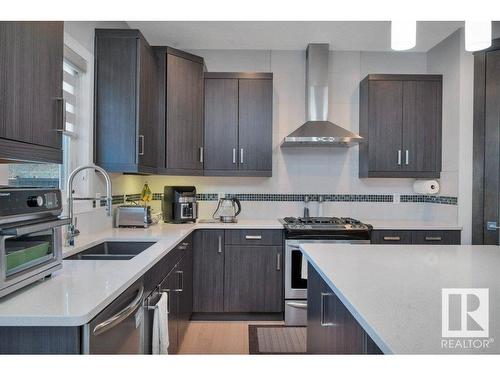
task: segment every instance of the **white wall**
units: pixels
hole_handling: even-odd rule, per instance
[[[199,192],[228,193],[254,192],[259,193],[320,193],[341,194],[346,193],[373,194],[412,193],[412,179],[358,179],[358,148],[320,149],[281,149],[279,145],[284,137],[305,121],[305,51],[288,51],[202,50],[190,51],[204,57],[209,71],[272,71],[274,76],[273,163],[273,176],[269,178],[179,177],[152,176],[147,178],[154,192],[161,192],[164,185],[187,184],[196,186]],[[347,52],[331,51],[329,119],[355,132],[359,130],[359,82],[369,73],[427,73],[427,55],[423,53]],[[457,206],[452,206],[410,203],[406,204],[372,203],[327,203],[324,213],[332,215],[349,215],[365,219],[432,220],[457,223]],[[243,217],[278,217],[301,214],[302,203],[264,202],[244,202]],[[213,203],[202,203],[201,216],[208,216],[213,208]],[[455,191],[456,177],[451,187],[444,183],[444,192]],[[455,154],[457,143],[443,151]],[[447,161],[454,157],[445,155]],[[315,206],[310,214],[315,214]]]
[[[471,243],[472,195],[472,169],[473,103],[473,54],[464,50],[464,30],[460,29],[430,50],[427,55],[427,68],[429,73],[443,74],[443,171],[441,175],[444,189],[448,195],[458,196],[458,203],[457,221],[463,226],[462,237],[462,243]]]

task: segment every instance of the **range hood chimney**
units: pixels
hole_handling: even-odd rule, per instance
[[[328,74],[329,52],[329,44],[309,44],[306,53],[306,105],[307,121],[283,140],[281,147],[325,146],[336,147],[346,147],[351,146],[363,141],[363,138],[327,120],[328,116]]]

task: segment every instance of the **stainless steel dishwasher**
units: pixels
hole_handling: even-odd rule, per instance
[[[144,354],[144,348],[143,340],[144,312],[142,308],[144,299],[144,288],[142,279],[136,282],[118,297],[89,323],[83,326],[83,337],[82,348],[84,354]]]

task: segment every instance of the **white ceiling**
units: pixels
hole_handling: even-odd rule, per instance
[[[309,42],[329,42],[331,50],[390,51],[390,21],[325,21],[321,22],[303,21],[154,21],[132,21],[127,23],[131,28],[140,29],[151,45],[167,45],[182,49],[256,49],[289,50],[304,50]],[[425,21],[417,23],[417,43],[415,48],[410,51],[416,52],[426,52],[463,25],[462,21]]]

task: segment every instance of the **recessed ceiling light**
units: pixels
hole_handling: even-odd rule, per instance
[[[394,50],[407,50],[413,48],[416,44],[416,21],[391,21],[391,48]]]
[[[491,21],[465,21],[465,49],[468,51],[476,51],[480,50],[485,49],[491,46],[492,32],[492,26]]]

